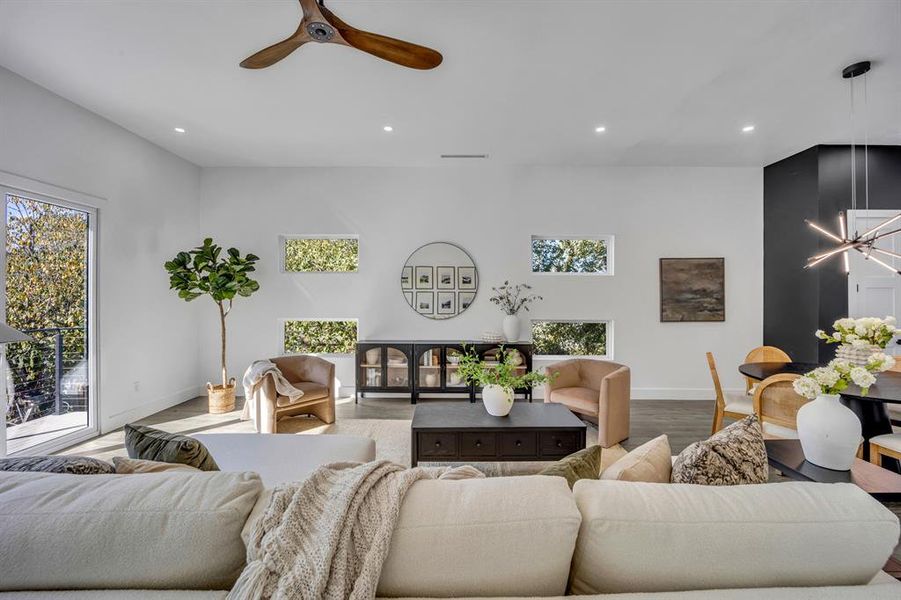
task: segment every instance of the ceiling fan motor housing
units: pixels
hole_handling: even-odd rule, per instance
[[[317,42],[324,43],[331,41],[334,37],[336,33],[335,29],[330,25],[320,21],[308,23],[306,29],[311,38]]]

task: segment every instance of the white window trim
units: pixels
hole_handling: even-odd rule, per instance
[[[355,318],[298,318],[283,318],[279,319],[279,341],[280,355],[285,356],[310,355],[326,358],[338,358],[351,357],[355,355],[355,351],[348,353],[307,353],[288,351],[285,345],[285,326],[287,322],[302,321],[334,321],[339,322],[352,321],[357,324],[357,343],[359,343],[359,319]]]
[[[532,323],[539,322],[570,323],[604,323],[606,326],[606,354],[602,355],[557,355],[535,354],[533,360],[549,360],[586,359],[614,360],[614,324],[613,320],[605,319],[565,319],[543,318],[538,318],[529,320],[530,336]]]
[[[280,273],[290,275],[327,275],[334,274],[351,275],[359,273],[361,269],[360,237],[356,234],[282,234],[278,236],[278,247],[279,267]],[[356,240],[358,243],[358,265],[356,271],[295,271],[286,269],[286,242],[290,240],[307,240],[309,239],[339,240],[348,239]]]
[[[615,234],[604,234],[602,235],[531,235],[529,242],[529,271],[532,275],[543,276],[591,277],[612,277],[614,273]],[[532,242],[535,240],[588,240],[601,241],[605,242],[607,253],[607,272],[577,272],[555,271],[534,271],[532,268]]]

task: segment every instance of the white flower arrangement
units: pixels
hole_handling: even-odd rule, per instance
[[[894,317],[888,316],[883,319],[868,317],[856,319],[846,318],[836,320],[833,324],[833,334],[827,334],[822,329],[815,332],[816,337],[824,340],[828,343],[834,343],[856,347],[861,347],[873,345],[884,349],[894,336],[901,331],[895,327],[896,321]]]
[[[845,390],[851,382],[860,387],[862,395],[866,395],[870,386],[877,380],[874,374],[891,369],[895,363],[894,357],[881,353],[874,353],[869,358],[866,365],[862,366],[851,365],[848,361],[839,359],[832,360],[826,367],[819,367],[797,379],[793,383],[794,390],[800,395],[811,400],[820,395],[828,395],[837,394]]]

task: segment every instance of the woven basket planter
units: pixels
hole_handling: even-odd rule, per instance
[[[233,377],[227,386],[207,384],[209,405],[209,413],[214,414],[226,413],[235,409],[235,385],[236,381]]]
[[[884,350],[876,345],[858,346],[854,346],[847,344],[842,344],[836,350],[835,355],[837,359],[842,359],[847,361],[853,365],[866,365],[870,356],[875,353],[881,352]]]

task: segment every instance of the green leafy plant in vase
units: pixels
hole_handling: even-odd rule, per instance
[[[166,262],[164,266],[170,277],[170,289],[176,290],[180,298],[189,302],[203,296],[210,296],[218,307],[220,320],[221,344],[221,386],[207,382],[210,413],[221,413],[233,410],[235,403],[235,379],[228,377],[226,359],[226,318],[230,313],[236,296],[249,297],[259,289],[259,283],[248,275],[255,270],[255,264],[260,258],[250,253],[243,256],[236,248],[229,248],[224,255],[220,246],[215,244],[211,238],[206,238],[201,245],[189,251],[180,252],[171,260]]]
[[[514,405],[514,390],[537,386],[547,382],[554,377],[535,372],[523,372],[522,368],[514,362],[514,351],[507,350],[502,346],[497,350],[497,361],[484,361],[472,348],[464,347],[457,369],[458,375],[467,383],[476,385],[482,388],[482,399],[488,413],[494,416],[507,416]]]

